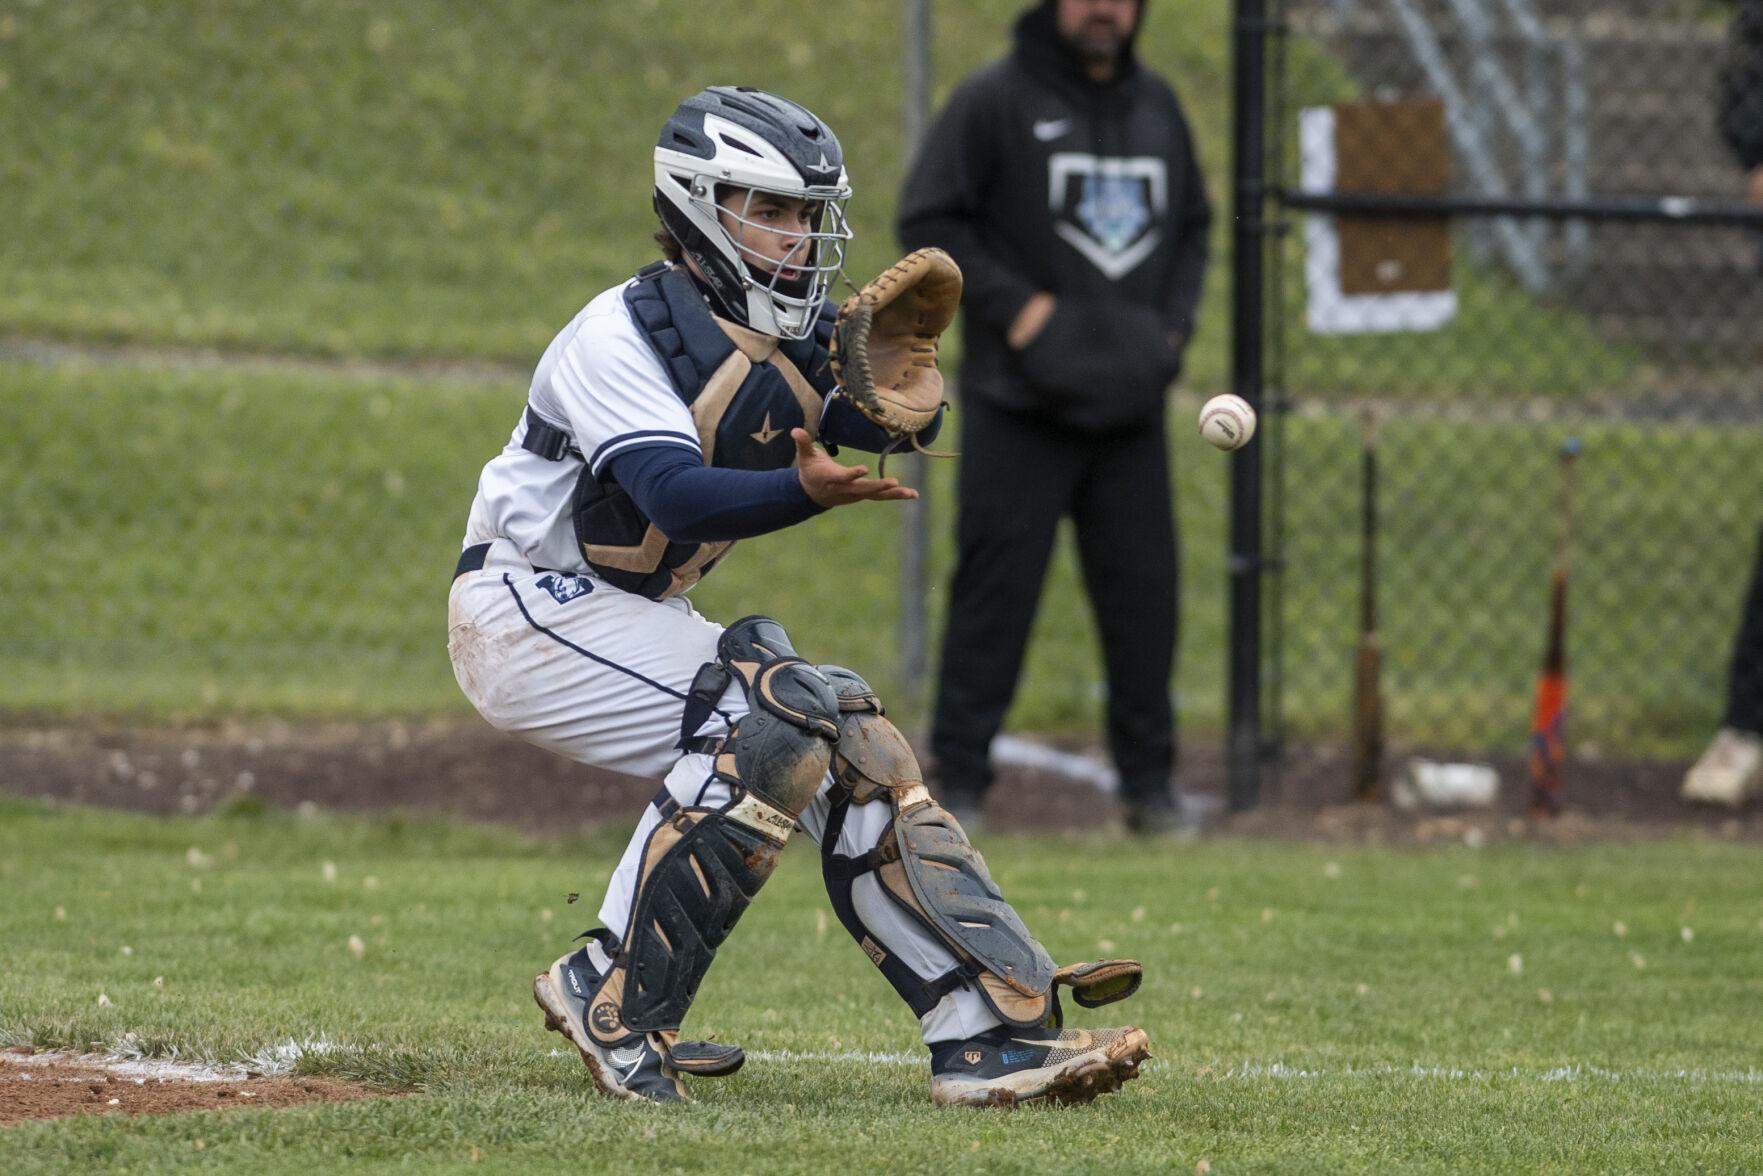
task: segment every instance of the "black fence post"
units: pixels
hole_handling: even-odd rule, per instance
[[[928,730],[928,715],[923,711],[929,663],[929,632],[928,609],[930,523],[927,500],[898,502],[901,524],[899,581],[901,608],[898,651],[900,711],[916,713],[921,729]],[[904,7],[903,114],[902,167],[910,167],[929,123],[932,80],[932,0],[906,0]],[[923,484],[924,463],[915,452],[896,456],[898,473],[905,484],[918,486]]]
[[[1260,412],[1263,398],[1263,245],[1266,190],[1264,138],[1266,0],[1236,0],[1234,13],[1232,384],[1233,391]],[[1227,782],[1229,810],[1240,811],[1254,807],[1259,799],[1261,751],[1261,598],[1262,536],[1261,523],[1262,443],[1252,443],[1231,457],[1231,513],[1229,533],[1229,629]]]

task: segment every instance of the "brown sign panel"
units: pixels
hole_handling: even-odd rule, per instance
[[[1450,158],[1443,103],[1436,99],[1335,104],[1336,191],[1345,194],[1444,196],[1449,188]],[[1340,244],[1340,286],[1345,295],[1367,295],[1450,290],[1451,248],[1448,218],[1339,216],[1336,221]]]

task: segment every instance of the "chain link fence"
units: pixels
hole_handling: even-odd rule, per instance
[[[1282,0],[1268,8],[1267,446],[1265,728],[1287,742],[1348,743],[1365,581],[1375,587],[1389,768],[1406,751],[1523,755],[1547,623],[1551,576],[1561,546],[1563,482],[1572,470],[1567,742],[1572,761],[1691,757],[1721,720],[1730,650],[1763,519],[1763,208],[1745,201],[1747,174],[1717,131],[1721,69],[1733,51],[1733,5],[1682,0]],[[1375,569],[1362,575],[1368,446],[1376,452]]]

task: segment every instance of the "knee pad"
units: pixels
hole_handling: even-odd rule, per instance
[[[738,721],[714,761],[718,775],[787,815],[791,824],[815,796],[832,760],[834,744],[839,739],[839,705],[832,686],[819,669],[797,656],[783,628],[771,619],[755,615],[737,622],[725,631],[718,643],[718,662],[725,672],[742,682],[750,712]]]
[[[832,687],[837,701],[838,731],[833,760],[835,781],[850,794],[852,803],[866,804],[881,798],[893,798],[899,809],[930,801],[916,756],[899,728],[885,717],[885,709],[868,683],[852,670],[831,665],[818,667]]]

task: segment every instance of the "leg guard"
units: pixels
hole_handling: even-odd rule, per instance
[[[878,698],[858,675],[839,667],[821,667],[839,695],[840,731],[833,772],[844,797],[835,803],[823,845],[823,875],[842,922],[910,1006],[921,1017],[946,994],[965,983],[973,985],[992,1012],[1009,1025],[1027,1027],[1060,1020],[1052,959],[1001,895],[984,862],[953,817],[930,799],[915,757],[901,732],[886,718]],[[850,892],[855,878],[873,871],[886,895],[953,953],[961,964],[947,975],[926,982],[878,943],[857,916]],[[844,857],[833,850],[850,804],[889,802],[895,816],[878,846],[858,858]],[[1113,970],[1109,976],[1118,985],[1121,972]]]
[[[723,812],[689,809],[679,811],[652,832],[626,938],[589,1013],[594,1034],[610,1041],[629,1031],[677,1030],[715,953],[773,870],[788,833],[773,826],[770,811],[740,812],[742,802]]]
[[[728,628],[719,643],[717,668],[743,683],[751,710],[715,752],[715,772],[733,789],[730,803],[720,809],[679,808],[665,790],[656,802],[664,815],[645,848],[631,917],[623,944],[590,1003],[589,1027],[596,1039],[611,1045],[631,1031],[656,1032],[677,1030],[716,951],[770,875],[798,817],[817,792],[829,765],[837,732],[837,701],[826,678],[796,655],[783,629],[768,618],[749,617]]]

